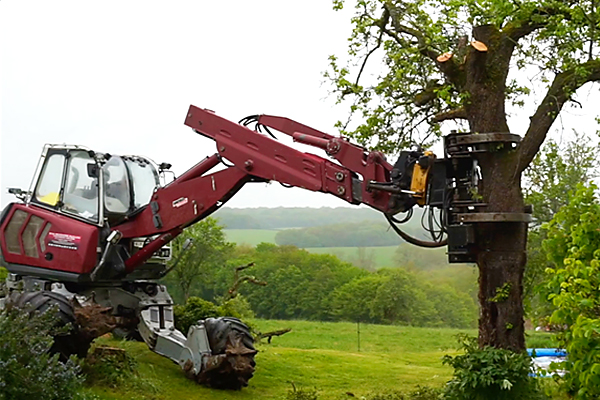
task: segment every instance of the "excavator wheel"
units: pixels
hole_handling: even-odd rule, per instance
[[[65,333],[54,336],[54,342],[50,350],[51,353],[58,353],[61,361],[66,362],[71,355],[75,355],[81,358],[85,357],[90,347],[91,341],[83,337],[79,332],[73,306],[69,300],[64,296],[58,293],[47,291],[37,291],[33,292],[25,292],[11,296],[11,303],[15,306],[31,313],[37,311],[41,313],[45,312],[53,306],[57,305],[56,316],[56,328],[70,325],[69,331]]]
[[[198,382],[217,388],[238,390],[248,385],[248,381],[252,378],[255,368],[254,356],[257,352],[254,347],[254,340],[247,325],[238,319],[231,317],[223,317],[219,318],[209,318],[204,321],[213,356],[225,355],[225,360],[219,363],[218,367],[201,372],[197,378]]]

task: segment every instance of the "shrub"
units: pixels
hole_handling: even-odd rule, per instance
[[[238,294],[233,298],[222,302],[218,309],[221,316],[228,316],[235,317],[241,319],[250,319],[254,318],[254,314],[248,301],[242,295]]]
[[[154,381],[144,378],[137,373],[138,363],[125,349],[111,347],[99,346],[93,349],[84,360],[82,369],[85,376],[86,384],[90,386],[103,386],[115,389],[119,388],[122,390],[126,388],[131,388],[143,390],[146,395],[153,399],[154,394],[159,393],[159,389],[155,385]]]
[[[0,400],[29,400],[33,399],[56,400],[66,400],[79,398],[77,392],[81,386],[83,379],[78,374],[81,368],[72,357],[65,363],[60,362],[57,354],[52,355],[48,353],[53,343],[52,333],[56,334],[54,308],[43,314],[35,313],[31,315],[14,307],[8,307],[0,313],[0,381]]]
[[[191,325],[195,324],[199,319],[214,318],[219,317],[220,315],[218,308],[215,304],[197,297],[189,297],[185,305],[176,305],[174,308],[174,316],[176,328],[186,335]]]
[[[201,319],[223,317],[227,316],[242,319],[255,317],[247,300],[242,296],[238,294],[235,298],[225,301],[219,306],[209,301],[196,297],[189,297],[185,305],[175,305],[174,310],[175,326],[186,336],[190,326],[194,324]]]
[[[92,385],[101,385],[115,388],[131,381],[135,375],[137,366],[137,361],[124,350],[117,349],[119,352],[101,351],[106,349],[99,347],[90,352],[83,364],[83,371],[85,375],[87,384]]]
[[[530,376],[532,365],[531,358],[525,353],[518,353],[507,350],[490,347],[478,348],[476,339],[465,335],[460,335],[458,340],[465,353],[454,357],[446,355],[442,363],[452,366],[454,370],[453,378],[448,383],[444,394],[446,400],[481,400],[544,399],[545,397],[539,387],[535,378]]]

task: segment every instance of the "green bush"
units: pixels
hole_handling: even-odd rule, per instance
[[[501,400],[526,399],[530,400],[546,398],[541,391],[535,378],[529,375],[532,369],[532,359],[525,353],[518,353],[503,349],[499,349],[491,347],[479,348],[476,339],[462,334],[458,339],[464,352],[465,353],[454,357],[446,355],[443,360],[444,364],[452,366],[454,370],[453,379],[447,383],[444,398],[448,400]]]
[[[125,351],[117,353],[108,353],[104,354],[97,352],[95,348],[87,357],[84,362],[82,368],[88,385],[100,385],[115,388],[128,383],[135,377],[138,362]]]
[[[241,319],[253,318],[254,315],[247,300],[243,296],[238,294],[235,298],[225,301],[219,306],[209,301],[193,296],[188,299],[185,305],[176,305],[174,308],[175,327],[186,335],[190,326],[194,324],[199,320],[208,318],[227,317],[233,317]]]
[[[233,298],[225,301],[218,307],[218,311],[221,316],[228,316],[235,317],[241,319],[250,319],[254,318],[254,314],[248,301],[242,295],[238,294]]]
[[[178,305],[174,306],[174,316],[176,328],[186,335],[191,325],[195,324],[199,319],[214,318],[219,317],[220,315],[218,307],[214,304],[210,302],[197,297],[189,297],[185,305]]]
[[[109,348],[99,346],[90,351],[83,363],[82,370],[85,376],[86,385],[91,386],[103,386],[115,389],[133,388],[138,389],[142,389],[150,398],[159,391],[152,380],[144,378],[138,374],[138,362],[125,349]]]
[[[0,400],[30,400],[34,399],[55,400],[66,400],[80,398],[77,392],[80,388],[83,380],[79,375],[80,367],[73,358],[64,363],[60,362],[57,355],[48,354],[53,342],[52,334],[55,333],[55,317],[54,312],[38,313],[31,315],[14,307],[8,307],[0,313]]]

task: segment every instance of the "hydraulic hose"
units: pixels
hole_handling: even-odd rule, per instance
[[[387,215],[389,214],[384,214],[390,225],[395,232],[406,241],[411,244],[422,247],[429,248],[435,248],[442,247],[447,245],[447,239],[438,242],[424,241],[413,237],[408,234],[397,227],[393,220],[393,216]]]

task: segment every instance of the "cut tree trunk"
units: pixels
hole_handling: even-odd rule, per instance
[[[527,225],[523,223],[477,223],[476,230],[477,263],[479,271],[479,301],[480,305],[479,328],[479,347],[490,346],[520,351],[525,350],[522,294],[523,295],[522,281],[526,257]],[[480,26],[473,31],[474,38],[484,43],[490,51],[480,52],[471,48],[465,63],[467,81],[465,89],[470,95],[469,103],[465,106],[471,131],[482,133],[509,132],[505,111],[505,82],[514,45],[500,34],[493,26]],[[489,205],[484,210],[488,213],[524,213],[524,206],[520,183],[521,177],[517,169],[516,150],[499,146],[497,150],[481,154],[478,159],[483,181],[482,200]]]

